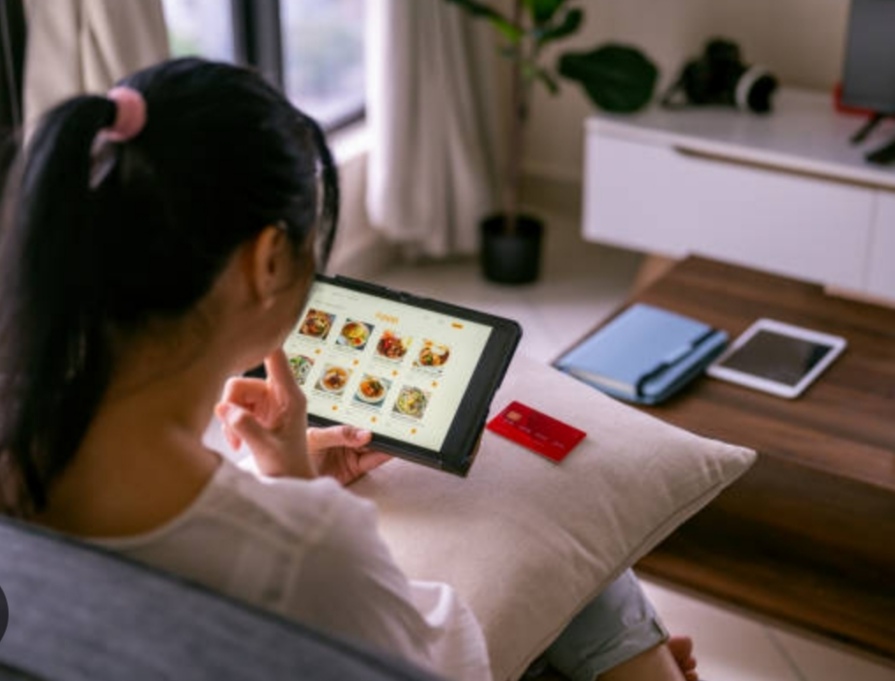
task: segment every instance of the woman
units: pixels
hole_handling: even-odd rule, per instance
[[[452,678],[490,678],[486,648],[478,623],[449,586],[408,581],[396,566],[376,530],[374,508],[341,488],[388,457],[365,449],[371,434],[349,428],[307,429],[306,402],[292,377],[280,346],[297,321],[317,263],[326,261],[338,212],[337,174],[319,127],[252,71],[188,58],[167,62],[132,75],[106,97],[82,96],[63,103],[46,116],[8,187],[0,252],[0,389],[5,412],[0,420],[0,490],[5,511],[94,542],[321,629],[366,641]],[[646,668],[658,678],[679,678],[692,661],[676,663],[662,642],[666,635],[638,591],[618,582],[616,599],[600,597],[589,608],[610,624],[587,638],[606,641],[620,634],[622,654],[592,655],[585,678],[613,667],[604,678],[648,678],[624,670]],[[259,473],[243,471],[203,445],[203,434],[215,408],[232,443],[248,443]],[[622,612],[632,602],[640,607],[654,638],[631,645]],[[268,380],[234,378],[262,361],[267,365]],[[564,636],[569,664],[580,665],[573,638]],[[690,658],[685,642],[679,657]]]

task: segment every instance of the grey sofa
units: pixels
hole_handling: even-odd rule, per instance
[[[308,680],[433,681],[433,677],[371,651],[229,600],[201,587],[41,529],[0,517],[0,585],[9,604],[9,624],[0,644],[0,680],[23,679],[94,681],[106,679],[199,681],[304,679]]]

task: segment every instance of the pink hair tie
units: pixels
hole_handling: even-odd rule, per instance
[[[140,92],[132,88],[124,86],[112,88],[108,93],[106,97],[116,104],[116,115],[113,124],[102,131],[103,137],[108,140],[116,142],[123,142],[134,138],[144,128],[146,121],[146,104],[145,100]]]

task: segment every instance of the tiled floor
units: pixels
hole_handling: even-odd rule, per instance
[[[469,261],[398,267],[382,272],[376,279],[385,285],[486,310],[516,319],[523,325],[524,335],[520,352],[547,362],[581,336],[621,302],[632,283],[642,259],[638,254],[581,242],[575,225],[551,219],[540,282],[522,287],[504,287],[483,282],[475,262]],[[645,588],[672,632],[689,634],[694,638],[701,677],[709,681],[895,681],[895,666],[886,666],[823,642],[768,625],[648,581]]]

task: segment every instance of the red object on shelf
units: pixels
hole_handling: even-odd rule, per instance
[[[833,102],[835,109],[841,113],[866,116],[873,116],[876,112],[870,109],[849,106],[842,103],[842,82],[837,82],[834,87],[833,92]]]

